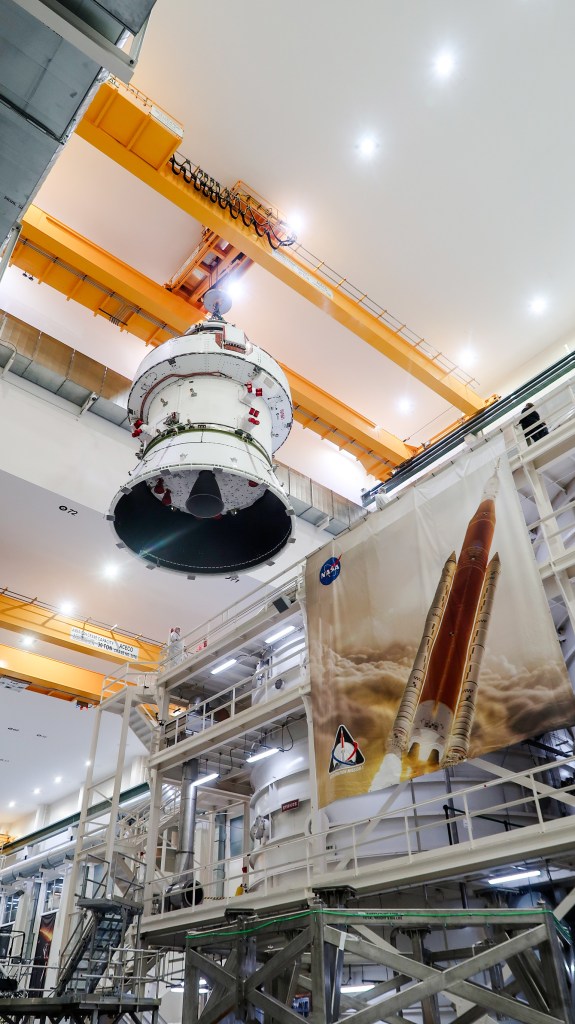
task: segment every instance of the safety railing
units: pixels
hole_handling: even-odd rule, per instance
[[[287,250],[276,251],[276,257],[290,263],[290,253],[294,253],[298,261],[308,268],[332,289],[341,293],[374,318],[384,324],[414,348],[434,362],[448,375],[452,376],[473,389],[477,389],[478,381],[423,337],[419,335],[388,310],[380,305],[347,279],[295,241]]]
[[[12,925],[4,925],[0,927],[0,960],[7,962],[15,961],[22,958],[25,939],[25,932],[21,930],[14,930]]]
[[[552,461],[556,451],[563,453],[569,445],[575,446],[575,382],[569,381],[548,395],[525,407],[510,425],[508,448],[513,469],[524,466],[528,469],[534,458],[539,466],[545,461],[548,452],[548,461]],[[575,551],[575,500],[566,485],[563,501],[560,495],[560,488],[553,498],[553,510],[527,522],[536,560],[539,565],[547,565],[552,572],[560,559],[560,568],[565,568],[565,556]]]
[[[198,901],[201,886],[203,900],[221,899],[221,879],[226,878],[226,901],[235,897],[243,887],[265,896],[308,887],[327,875],[333,883],[353,882],[365,871],[421,862],[440,851],[445,874],[449,872],[450,858],[467,850],[482,849],[482,862],[488,871],[490,857],[500,860],[502,848],[521,832],[527,837],[525,858],[539,856],[543,836],[574,828],[571,817],[575,812],[575,758],[570,757],[466,787],[455,785],[448,795],[444,789],[437,795],[413,802],[399,802],[406,794],[398,794],[398,806],[353,823],[337,825],[319,833],[291,835],[277,840],[273,838],[238,857],[216,860],[183,874],[167,876],[156,884],[153,913],[163,913],[182,905],[181,899],[174,900],[174,892],[189,888],[186,905],[191,908]],[[551,777],[562,782],[557,789],[546,781]],[[557,816],[557,803],[562,804],[563,818]],[[247,874],[241,868],[250,865]]]
[[[220,645],[242,626],[246,624],[268,608],[273,610],[269,618],[278,617],[273,605],[280,598],[294,598],[303,581],[303,577],[300,563],[290,569],[281,572],[271,579],[268,585],[259,587],[246,596],[196,627],[182,637],[184,648],[184,654],[175,656],[169,650],[167,645],[159,664],[159,670],[162,675],[185,662],[192,667],[194,661],[205,655],[206,649],[215,648]]]
[[[57,975],[57,967],[48,965],[35,958],[22,958],[17,961],[10,961],[0,958],[0,972],[14,984],[13,990],[3,992],[2,995],[8,995],[12,998],[16,998],[21,995],[31,996],[41,996],[44,992],[48,992],[54,988]]]
[[[529,454],[536,454],[532,447],[571,424],[575,433],[575,381],[570,380],[552,391],[549,395],[539,398],[533,403],[528,403],[513,419],[509,425],[511,432],[507,448],[509,456]]]
[[[301,633],[298,638],[287,644],[273,658],[270,664],[266,665],[217,693],[194,704],[191,710],[181,712],[166,726],[162,739],[162,748],[169,747],[186,739],[191,735],[210,729],[224,718],[229,719],[246,710],[256,703],[268,702],[278,697],[279,693],[305,678],[305,670],[299,660],[305,649],[305,643]]]
[[[119,857],[110,863],[101,858],[90,853],[90,862],[95,872],[91,874],[89,869],[83,873],[79,898],[87,900],[94,900],[111,898],[117,893],[121,895],[123,901],[139,905],[143,892],[143,875],[144,867],[140,858],[134,857],[124,851],[118,851]],[[128,877],[125,872],[126,867],[133,872],[132,877]]]
[[[69,994],[76,993],[96,992],[99,997],[112,998],[115,1002],[132,1001],[136,998],[156,999],[161,995],[160,986],[165,977],[163,961],[166,952],[161,949],[153,950],[126,946],[112,947],[105,951],[105,963],[101,955],[86,955],[82,962],[82,972],[78,979],[74,979],[67,990]],[[66,968],[63,962],[58,969],[60,972]]]
[[[128,663],[120,665],[116,670],[105,677],[102,682],[101,696],[100,698],[101,702],[108,700],[121,694],[128,687],[138,688],[151,691],[157,678],[157,672],[154,671],[146,672],[137,671]]]

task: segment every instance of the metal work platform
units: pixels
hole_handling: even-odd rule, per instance
[[[155,999],[124,996],[120,999],[110,996],[89,996],[83,999],[67,996],[58,997],[27,998],[21,997],[0,999],[0,1020],[6,1024],[27,1024],[32,1021],[49,1022],[55,1024],[67,1019],[77,1024],[99,1024],[103,1022],[117,1024],[124,1018],[128,1019],[134,1024],[156,1024],[160,999]]]

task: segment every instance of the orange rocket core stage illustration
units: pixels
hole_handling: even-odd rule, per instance
[[[495,503],[498,487],[497,470],[486,484],[480,503],[467,528],[458,561],[453,551],[445,563],[434,598],[428,612],[417,654],[388,739],[384,760],[372,783],[371,790],[463,760],[468,753],[481,665],[500,567],[498,554],[488,561],[495,528]]]
[[[436,705],[443,704],[455,713],[475,619],[475,615],[481,595],[495,526],[495,505],[493,499],[483,499],[468,526],[441,625],[429,661],[426,679],[419,698],[421,702],[432,701]]]

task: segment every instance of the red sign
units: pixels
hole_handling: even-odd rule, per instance
[[[281,808],[282,812],[298,808],[299,806],[299,799],[293,799],[282,804]]]

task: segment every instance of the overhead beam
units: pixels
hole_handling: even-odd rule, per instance
[[[185,212],[238,248],[256,263],[339,322],[466,415],[474,415],[488,404],[436,360],[427,356],[423,351],[343,292],[340,287],[326,282],[319,271],[311,268],[286,247],[274,252],[265,237],[260,239],[252,228],[245,225],[240,217],[233,219],[227,209],[223,209],[191,184],[186,183],[182,174],[174,174],[169,160],[160,166],[155,156],[146,153],[143,157],[125,144],[122,111],[124,105],[131,114],[135,104],[140,101],[147,116],[150,100],[136,98],[117,82],[103,85],[76,129],[77,134]]]
[[[348,433],[362,445],[379,457],[391,461],[395,466],[398,456],[403,462],[412,457],[418,449],[405,443],[387,431],[378,427],[371,421],[307,380],[284,365],[280,363],[288,378],[294,405],[300,406],[303,413],[308,412],[331,425],[336,429]],[[321,427],[316,431],[325,434],[325,426],[322,432]],[[306,424],[313,429],[313,423]],[[327,438],[331,439],[331,434],[327,433]]]
[[[150,279],[32,204],[23,216],[21,232],[12,254],[11,263],[30,274],[40,283],[46,283],[66,296],[107,319],[150,344],[160,344],[175,333],[182,334],[193,324],[204,318],[205,313]],[[126,314],[126,306],[132,307]]]
[[[100,703],[105,675],[74,666],[26,651],[0,644],[0,674],[29,684],[29,689],[65,699],[75,699],[91,704]]]
[[[121,317],[119,326],[155,346],[170,337],[184,333],[193,324],[204,318],[204,313],[178,296],[134,269],[38,208],[31,205],[22,218],[22,230],[10,262],[43,283],[47,284],[74,300],[109,319],[116,314]],[[386,431],[380,429],[371,421],[284,365],[295,407],[295,419],[355,455],[368,472],[380,479],[387,479],[393,467],[412,457],[418,450]],[[131,313],[119,312],[127,303],[131,306]]]
[[[33,600],[12,596],[5,592],[0,594],[0,627],[91,656],[123,664],[130,663],[144,670],[157,668],[163,648],[145,639],[133,637],[92,623],[88,620],[82,620],[61,615]]]

